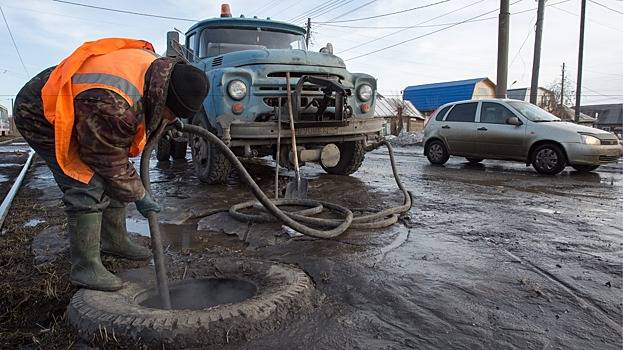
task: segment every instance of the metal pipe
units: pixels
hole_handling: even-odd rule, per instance
[[[580,120],[580,116],[582,81],[583,62],[584,40],[585,23],[586,9],[586,0],[582,0],[581,3],[580,30],[579,42],[578,57],[577,82],[576,90],[575,113],[574,119],[577,124]]]
[[[160,297],[162,309],[171,310],[170,292],[168,286],[167,273],[162,245],[162,241],[159,226],[158,214],[154,212],[148,212],[148,219],[152,249],[154,260],[158,292]],[[148,141],[141,155],[140,168],[140,175],[145,191],[151,194],[151,186],[149,174],[149,163],[151,154],[157,144],[159,139],[163,136],[167,128],[167,122],[163,121],[155,133]]]
[[[278,105],[276,108],[276,113],[278,117],[277,134],[276,156],[275,157],[276,162],[275,173],[275,200],[279,199],[279,188],[278,184],[279,184],[280,157],[281,149],[280,151],[281,141],[281,96],[278,99]]]
[[[29,154],[28,158],[24,166],[20,172],[13,185],[0,206],[0,230],[2,227],[5,219],[8,214],[10,208],[13,200],[21,185],[30,165],[31,165],[33,157],[35,153],[32,149]]]

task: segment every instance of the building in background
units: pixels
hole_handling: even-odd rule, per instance
[[[596,119],[594,126],[597,128],[615,133],[621,139],[623,135],[623,102],[618,104],[605,104],[581,106],[579,111]]]
[[[442,105],[452,102],[474,99],[491,98],[495,98],[495,85],[489,78],[480,78],[420,85],[406,87],[403,93],[403,99],[412,103],[419,111],[425,115],[429,115]]]
[[[0,136],[5,136],[11,133],[11,123],[8,115],[8,111],[6,107],[0,105]]]
[[[557,104],[556,96],[553,91],[539,86],[537,93],[537,100],[536,105],[549,112],[552,113],[556,110]],[[507,97],[510,99],[520,100],[523,101],[530,102],[530,98],[531,88],[518,88],[516,89],[511,89],[507,90]]]
[[[375,117],[384,118],[386,122],[384,131],[386,135],[398,135],[404,128],[407,131],[414,132],[421,131],[424,127],[424,116],[415,108],[411,102],[403,100],[399,98],[389,98],[377,93],[376,97],[375,112],[374,110]]]

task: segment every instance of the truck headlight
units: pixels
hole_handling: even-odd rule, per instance
[[[372,98],[373,90],[371,86],[367,84],[363,84],[361,85],[360,85],[357,91],[358,98],[362,101],[368,101]]]
[[[234,99],[239,100],[243,99],[246,95],[247,91],[247,87],[245,83],[243,81],[239,80],[233,80],[228,84],[228,88],[227,88],[229,96]]]
[[[593,136],[589,135],[580,134],[581,139],[581,143],[589,145],[601,145],[601,140]]]

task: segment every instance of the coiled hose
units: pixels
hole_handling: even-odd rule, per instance
[[[229,211],[230,215],[237,220],[250,222],[272,222],[276,219],[291,228],[305,235],[320,238],[335,238],[350,228],[360,228],[364,229],[379,228],[389,226],[397,222],[399,214],[406,212],[411,208],[412,203],[410,195],[400,180],[397,170],[393,150],[390,144],[384,140],[378,145],[384,145],[388,148],[392,170],[395,182],[405,197],[402,205],[385,209],[375,213],[354,217],[353,212],[349,209],[343,206],[328,202],[316,200],[284,199],[273,200],[266,196],[247,171],[237,157],[218,137],[201,127],[178,122],[174,125],[180,131],[200,136],[219,148],[233,166],[237,169],[243,180],[250,188],[251,192],[262,205],[267,213],[255,214],[244,214],[241,210],[255,206],[256,201],[249,201],[232,206]],[[142,154],[140,169],[142,181],[146,189],[150,189],[149,170],[149,158],[158,141],[166,131],[166,125],[162,125],[150,139]],[[308,216],[321,212],[325,208],[343,215],[342,219],[335,219],[317,218]],[[308,208],[300,211],[292,212],[280,210],[279,206],[302,206]]]

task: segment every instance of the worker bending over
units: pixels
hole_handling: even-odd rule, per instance
[[[113,291],[122,288],[122,281],[102,265],[100,252],[135,260],[147,260],[151,251],[129,240],[126,228],[126,203],[134,202],[139,212],[146,217],[150,211],[159,212],[160,208],[145,189],[129,157],[140,155],[148,137],[164,121],[173,121],[177,117],[191,117],[199,111],[208,90],[207,78],[203,71],[172,58],[158,57],[150,43],[140,40],[111,38],[84,43],[57,66],[46,69],[28,82],[17,95],[14,107],[15,123],[20,133],[40,157],[45,160],[63,194],[63,200],[68,218],[71,259],[70,282],[77,286],[100,290]]]

